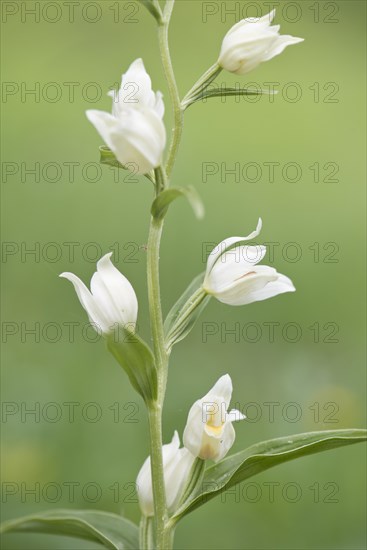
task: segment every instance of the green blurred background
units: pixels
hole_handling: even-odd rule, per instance
[[[236,426],[235,452],[264,439],[311,430],[361,427],[365,424],[364,391],[364,247],[360,246],[364,222],[364,1],[278,3],[277,21],[282,32],[306,39],[243,78],[222,72],[217,83],[232,85],[278,83],[279,93],[272,103],[267,96],[242,101],[213,99],[187,110],[184,138],[174,173],[174,184],[196,186],[206,205],[206,219],[197,223],[185,201],[175,203],[167,218],[161,256],[163,305],[165,313],[195,275],[204,269],[205,251],[225,237],[252,232],[260,215],[264,223],[259,243],[273,243],[274,257],[267,262],[293,279],[298,292],[240,308],[231,308],[212,300],[193,332],[172,354],[164,424],[164,440],[169,442],[175,428],[181,436],[192,401],[204,395],[220,375],[229,372],[234,382],[233,400],[250,418]],[[73,271],[89,282],[98,255],[115,249],[115,263],[132,282],[139,298],[139,332],[149,340],[145,272],[145,254],[152,188],[147,180],[130,178],[107,167],[98,168],[100,138],[84,116],[87,108],[111,109],[107,93],[134,59],[142,56],[155,88],[165,92],[167,129],[171,121],[168,93],[159,61],[154,20],[134,2],[75,2],[74,22],[69,22],[70,8],[62,2],[39,2],[40,22],[27,12],[36,2],[3,2],[2,74],[3,84],[3,294],[3,385],[2,506],[4,519],[54,507],[106,509],[138,521],[139,513],[133,482],[148,451],[147,424],[142,402],[129,386],[125,375],[86,326],[87,319],[70,284],[57,278],[60,271]],[[214,500],[184,520],[177,530],[177,549],[358,549],[365,548],[364,447],[355,446],[292,462],[254,478],[235,493]],[[268,13],[269,7],[261,2],[209,2],[177,0],[170,33],[173,62],[182,95],[217,57],[223,35],[239,17]],[[95,546],[65,538],[4,536],[3,549],[90,548]],[[273,182],[269,181],[269,163],[276,163]],[[25,172],[38,164],[39,177]],[[225,174],[237,164],[241,175]],[[202,177],[207,167],[216,173]],[[269,337],[270,325],[274,327],[274,339]],[[38,414],[26,414],[33,406]],[[74,419],[67,413],[74,406]]]

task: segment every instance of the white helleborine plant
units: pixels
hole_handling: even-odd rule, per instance
[[[260,18],[247,18],[240,21],[230,29],[223,40],[220,55],[217,63],[224,69],[239,75],[243,75],[254,69],[261,63],[267,61],[280,54],[289,45],[295,44],[303,41],[304,39],[287,35],[279,35],[280,25],[270,26],[275,14],[274,9],[270,13]]]
[[[128,70],[122,77],[121,85],[118,92],[109,92],[113,102],[112,107],[112,114],[97,110],[87,110],[86,115],[95,127],[107,145],[113,152],[119,162],[137,174],[145,174],[161,165],[163,152],[166,142],[166,130],[163,122],[164,106],[161,92],[153,92],[150,78],[141,59],[137,59],[130,66]]]
[[[160,277],[160,246],[165,216],[175,198],[186,196],[198,215],[202,206],[191,187],[172,187],[172,176],[183,128],[184,111],[191,104],[217,95],[240,96],[252,93],[247,89],[225,88],[219,92],[207,89],[223,69],[242,75],[263,62],[281,53],[286,46],[300,42],[300,38],[279,35],[279,26],[270,26],[276,10],[263,17],[241,20],[225,35],[219,59],[194,85],[182,100],[177,86],[168,43],[169,25],[175,0],[167,0],[164,5],[158,0],[139,0],[157,21],[161,59],[172,106],[173,122],[167,161],[162,161],[166,140],[162,93],[152,91],[151,80],[141,59],[134,61],[124,75],[118,92],[109,94],[112,98],[112,113],[95,110],[87,110],[87,116],[110,149],[100,162],[116,164],[116,160],[127,169],[147,176],[155,186],[155,195],[149,210],[150,226],[147,248],[147,288],[152,346],[144,341],[137,332],[138,301],[132,285],[111,262],[111,252],[99,260],[89,288],[74,273],[62,273],[73,285],[81,303],[95,329],[103,334],[106,347],[126,373],[132,387],[144,401],[148,418],[150,451],[137,476],[136,485],[141,511],[140,528],[122,515],[95,510],[54,510],[5,522],[0,528],[0,532],[36,532],[82,538],[105,548],[157,550],[172,550],[175,529],[179,520],[212,498],[263,470],[294,458],[365,440],[367,434],[362,430],[338,430],[294,435],[258,443],[220,462],[232,447],[236,437],[234,422],[246,418],[239,410],[229,409],[233,388],[229,374],[220,377],[208,393],[191,406],[183,435],[183,448],[176,430],[170,443],[162,445],[162,424],[171,348],[188,335],[211,296],[229,305],[244,305],[295,290],[291,280],[271,267],[257,264],[265,257],[266,247],[247,243],[259,235],[262,223],[249,236],[224,239],[209,255],[205,274],[197,275],[163,320]],[[133,440],[126,442],[126,434],[121,433],[125,449],[118,449],[118,455],[133,456]],[[190,13],[186,13],[182,19],[190,41]],[[259,120],[258,124],[264,140],[270,143],[276,133],[267,135]],[[223,513],[217,524],[218,533],[223,532]],[[202,529],[212,530],[215,520],[211,519]],[[194,384],[194,368],[185,373]],[[172,388],[172,395],[182,393],[182,387]],[[133,429],[137,437],[146,438],[144,432]],[[209,360],[203,359],[199,369],[204,369]],[[174,281],[176,273],[173,269],[169,280]],[[100,227],[105,228],[106,220],[101,218]],[[112,51],[121,52],[121,47],[115,46]],[[215,465],[207,465],[206,460],[215,461]],[[251,140],[251,127],[246,132]],[[286,124],[282,133],[287,136]],[[110,448],[118,448],[112,441]]]
[[[97,330],[101,330],[105,335],[113,332],[118,325],[134,332],[136,323],[138,310],[138,301],[134,290],[131,284],[125,276],[112,264],[111,259],[112,253],[108,253],[97,262],[97,270],[93,275],[91,281],[91,290],[89,290],[79,277],[72,273],[64,272],[59,276],[69,280],[73,284],[81,304],[87,313],[90,321]]]
[[[231,377],[227,374],[219,379],[213,387],[203,398],[196,401],[190,409],[186,425],[183,436],[183,441],[186,448],[195,456],[204,460],[209,459],[213,460],[217,462],[223,458],[232,446],[235,440],[235,431],[233,427],[232,422],[244,419],[246,417],[239,411],[234,409],[228,412],[228,408],[231,400],[233,388]]]
[[[162,446],[162,451],[165,488],[168,511],[172,512],[176,509],[187,483],[189,474],[195,460],[195,457],[185,448],[180,448],[180,439],[176,430],[171,443]],[[137,477],[136,484],[140,507],[143,514],[147,517],[154,515],[154,506],[151,471],[151,460],[149,456],[145,461]]]
[[[256,246],[240,245],[239,243],[251,240],[259,235],[262,225],[260,218],[256,230],[246,237],[233,237],[226,239],[214,248],[208,258],[203,288],[207,294],[212,295],[220,301],[227,304],[237,306],[267,299],[286,292],[294,292],[295,288],[291,280],[284,275],[278,273],[274,268],[263,265],[257,265],[266,255],[266,246]]]

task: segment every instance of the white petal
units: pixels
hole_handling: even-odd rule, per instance
[[[60,273],[60,277],[68,279],[73,285],[78,297],[81,304],[87,313],[91,323],[95,323],[101,331],[105,332],[109,325],[108,320],[103,311],[99,307],[89,290],[83,282],[74,273],[65,272],[61,274]]]
[[[113,105],[112,109],[113,113],[117,117],[126,110],[132,108],[153,109],[162,120],[164,113],[164,105],[161,92],[153,93],[150,76],[146,71],[142,59],[136,59],[130,66],[127,72],[123,74],[120,88],[118,92],[108,92],[113,99]]]
[[[175,455],[168,463],[164,462],[164,474],[167,504],[169,511],[171,512],[175,510],[182,495],[183,490],[187,484],[190,471],[195,460],[195,458],[185,447],[180,449],[177,449]]]
[[[227,413],[227,421],[232,422],[234,422],[246,419],[246,416],[238,410],[236,409],[232,409],[231,411]]]
[[[252,295],[252,302],[258,301],[262,301],[269,298],[285,293],[289,292],[293,292],[296,290],[291,280],[287,277],[278,273],[278,279],[269,283],[261,289],[254,291]]]
[[[163,100],[163,96],[161,92],[160,91],[156,92],[155,110],[159,117],[162,118],[163,118],[165,110],[165,108]]]
[[[134,109],[130,108],[121,112],[118,119],[106,112],[91,110],[87,111],[87,117],[94,125],[107,145],[115,154],[118,161],[124,165],[128,165],[132,172],[139,174],[144,174],[155,168],[161,164],[162,155],[166,141],[166,134],[164,125],[161,119],[157,114],[154,109]]]
[[[242,305],[253,302],[252,295],[255,290],[261,290],[268,282],[277,280],[278,275],[275,269],[270,267],[261,265],[262,266],[254,266],[241,276],[234,280],[228,281],[227,284],[223,284],[220,288],[213,290],[209,289],[216,298],[222,302],[232,305]]]
[[[158,164],[161,160],[162,154],[166,140],[166,134],[164,124],[154,109],[148,109],[138,110],[132,109],[125,112],[119,120],[125,136],[128,141],[156,168]]]
[[[97,271],[110,299],[117,311],[117,314],[120,318],[122,324],[135,324],[137,319],[138,309],[138,301],[134,290],[131,284],[125,276],[112,264],[111,259],[112,253],[108,253],[97,262]],[[93,295],[95,295],[94,289],[91,288]]]
[[[266,299],[278,294],[295,290],[289,279],[285,277],[290,283],[284,281],[283,276],[277,273],[276,270],[267,266],[255,266],[252,273],[243,278],[238,280],[233,284],[222,291],[215,294],[215,297],[220,301],[229,305],[234,305],[239,306]]]
[[[153,493],[151,471],[151,460],[150,455],[145,461],[137,477],[136,483],[140,506],[145,516],[154,516],[154,508]],[[165,477],[165,485],[166,483],[166,472],[167,468],[171,462],[177,455],[180,443],[177,431],[175,431],[171,443],[162,446],[162,454]]]
[[[142,466],[137,477],[136,482],[137,493],[138,493],[140,507],[144,515],[148,517],[154,515],[154,509],[153,494],[151,472],[151,466],[150,455],[145,461]]]
[[[135,166],[135,172],[139,174],[144,174],[157,167],[161,164],[162,156],[166,141],[166,133],[164,125],[161,119],[153,109],[146,109],[142,110],[134,109],[130,109],[123,112],[119,120],[119,127],[117,132],[113,132],[110,140],[114,143],[112,148],[116,155],[119,161],[123,164],[133,163]]]
[[[188,476],[195,459],[195,457],[185,448],[179,448],[180,442],[177,431],[175,431],[172,442],[162,446],[162,453],[167,504],[170,512],[174,511],[182,495],[182,491],[186,485]],[[149,456],[144,463],[137,477],[136,481],[140,507],[145,516],[153,516],[154,512],[153,491],[151,473],[151,460]]]
[[[231,399],[233,390],[233,386],[231,378],[229,374],[225,375],[221,376],[208,393],[202,398],[202,402],[208,402],[218,395],[221,399],[223,403],[224,401],[226,410],[227,410]]]
[[[303,38],[294,37],[290,35],[280,35],[269,50],[267,54],[263,56],[262,61],[267,61],[278,55],[282,53],[287,46],[305,41]]]
[[[261,218],[259,218],[256,230],[251,233],[245,237],[234,237],[228,238],[223,241],[217,245],[209,255],[207,263],[206,274],[208,274],[218,259],[227,249],[231,247],[237,243],[246,241],[251,240],[257,237],[261,230],[262,226],[262,222]]]
[[[165,450],[164,449],[165,460],[168,461],[175,455],[180,446],[180,439],[177,430],[175,430],[174,434],[170,443],[163,446]]]
[[[119,93],[119,105],[121,109],[128,107],[132,107],[136,106],[153,108],[155,104],[155,95],[152,89],[151,79],[145,68],[143,61],[139,58],[132,63],[125,74],[123,74]]]
[[[275,9],[269,13],[261,17],[249,17],[241,20],[237,23],[231,27],[226,36],[230,35],[239,31],[243,32],[247,32],[251,25],[253,25],[257,28],[264,26],[270,26],[270,24],[274,18],[276,13]]]
[[[273,20],[275,17],[276,13],[276,9],[273,9],[272,11],[265,15],[260,18],[259,17],[259,21],[268,23],[270,26],[270,24]]]
[[[229,251],[224,253],[217,261],[209,274],[206,278],[204,288],[211,294],[219,292],[239,278],[253,271],[253,267],[264,258],[266,251],[266,247],[262,246],[236,246]]]
[[[217,462],[224,458],[232,446],[235,440],[235,431],[233,426],[231,422],[227,422],[224,427],[223,436],[220,446],[219,446],[217,455],[214,459],[215,462]]]
[[[111,136],[115,133],[119,132],[119,124],[116,118],[112,115],[106,112],[97,110],[87,110],[86,115],[89,120],[95,127],[102,138],[109,148],[115,152],[114,147],[114,143]]]
[[[197,400],[192,406],[189,412],[187,421],[183,435],[183,441],[184,445],[194,456],[198,456],[200,452],[204,430],[203,413],[201,400]]]
[[[271,12],[261,17],[250,17],[243,20],[247,23],[255,23],[256,25],[257,26],[266,24],[264,25],[270,26],[270,24],[273,20],[276,14],[276,10],[274,8]]]

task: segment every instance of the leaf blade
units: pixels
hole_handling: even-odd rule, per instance
[[[277,91],[266,90],[262,89],[240,88],[231,88],[225,87],[226,88],[219,87],[221,88],[215,87],[206,89],[197,93],[197,94],[190,97],[187,100],[183,102],[183,107],[186,109],[191,105],[197,102],[202,101],[206,102],[207,98],[208,99],[219,97],[234,97],[249,96],[272,95],[276,95]]]
[[[200,315],[210,300],[210,296],[200,291],[205,275],[205,271],[196,276],[172,307],[167,316],[164,323],[165,340],[167,348],[171,349],[173,345],[184,339],[191,331]],[[190,312],[191,304],[195,308]]]
[[[126,372],[133,387],[143,398],[147,403],[155,400],[157,396],[157,376],[155,362],[153,354],[148,345],[135,333],[122,327],[118,327],[118,330],[113,332],[106,337],[108,349]]]
[[[48,511],[43,513],[30,515],[15,520],[11,520],[3,523],[1,527],[1,533],[32,533],[52,534],[62,536],[68,536],[72,537],[100,543],[106,548],[114,550],[135,550],[139,548],[138,529],[136,525],[125,518],[111,513],[99,511],[85,510],[72,510],[61,509],[53,511]]]
[[[161,192],[152,203],[151,212],[153,217],[157,219],[162,219],[166,214],[171,203],[178,198],[183,197],[187,198],[197,218],[202,219],[204,215],[204,206],[195,188],[191,186],[185,187],[175,187],[169,188]]]
[[[354,430],[337,430],[303,433],[262,442],[254,445],[245,450],[228,457],[213,466],[209,467],[205,472],[200,493],[193,496],[190,502],[187,502],[185,507],[177,511],[173,519],[177,521],[209,500],[237,484],[272,467],[300,457],[367,440],[367,430],[352,429]]]
[[[111,167],[128,171],[132,174],[132,176],[136,175],[136,168],[137,168],[136,164],[132,163],[125,165],[121,164],[117,159],[113,151],[106,146],[99,146],[100,156],[100,164],[106,165]],[[154,172],[150,172],[143,175],[153,183],[155,183],[154,176]],[[131,182],[136,181],[131,179]]]
[[[162,20],[162,15],[161,11],[155,4],[152,0],[138,0],[138,2],[144,6],[151,14],[156,20],[160,24]]]

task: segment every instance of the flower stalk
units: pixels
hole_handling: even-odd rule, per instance
[[[183,129],[183,109],[181,105],[180,97],[176,81],[169,48],[168,35],[168,31],[171,17],[174,6],[175,0],[167,0],[165,6],[162,20],[158,28],[159,45],[162,63],[167,83],[172,104],[174,121],[172,132],[172,139],[170,145],[166,166],[166,171],[168,178],[170,178],[180,143]]]

